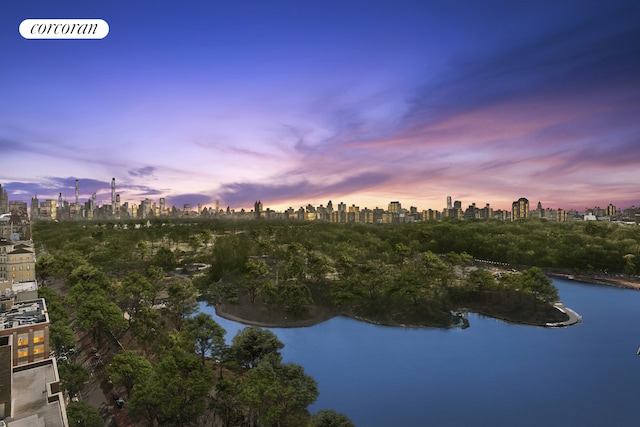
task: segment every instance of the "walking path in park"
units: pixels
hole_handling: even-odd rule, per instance
[[[560,311],[568,315],[569,319],[565,321],[561,322],[546,323],[546,327],[563,327],[577,324],[582,322],[582,316],[581,316],[573,310],[567,307],[563,303],[559,302],[554,304],[554,307]]]

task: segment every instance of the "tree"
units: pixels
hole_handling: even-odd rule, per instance
[[[488,290],[495,288],[496,284],[496,281],[493,275],[488,270],[482,269],[477,269],[470,272],[466,280],[467,286],[474,291],[482,292]]]
[[[40,254],[37,258],[35,267],[36,269],[36,277],[40,280],[44,282],[54,273],[56,260],[52,255],[48,254]]]
[[[246,381],[242,384],[239,398],[249,407],[257,410],[259,423],[266,426],[293,427],[308,425],[309,421],[309,414],[306,407],[316,401],[319,394],[315,380],[310,376],[306,375],[302,367],[292,363],[282,364],[276,354],[272,354],[259,363],[255,368],[248,372]]]
[[[191,247],[194,252],[198,252],[196,251],[202,246],[203,242],[203,237],[199,234],[191,234],[188,239],[189,246]]]
[[[355,427],[355,424],[345,415],[337,412],[333,410],[321,410],[316,414],[312,416],[313,427]]]
[[[126,329],[127,323],[120,308],[113,302],[108,299],[106,295],[98,293],[91,295],[87,295],[85,299],[79,303],[76,313],[76,320],[78,325],[81,329],[92,333],[93,341],[96,342],[98,349],[101,345],[101,339],[102,335],[105,331],[114,332]]]
[[[140,260],[144,260],[144,259],[147,255],[149,252],[149,244],[145,241],[138,241],[136,245],[136,251],[140,257]]]
[[[294,316],[299,316],[307,313],[309,305],[313,304],[313,299],[310,291],[307,285],[293,281],[288,283],[283,286],[278,295],[279,301],[283,304],[285,312]]]
[[[67,283],[71,288],[80,283],[85,283],[95,285],[104,290],[108,290],[111,285],[111,279],[103,272],[91,265],[87,264],[83,264],[74,269],[69,276]]]
[[[84,388],[84,384],[88,381],[90,376],[88,370],[81,365],[70,363],[61,363],[58,368],[59,373],[62,384],[62,388],[66,390],[71,394],[77,393]]]
[[[169,270],[175,267],[176,263],[176,256],[174,252],[167,248],[161,247],[154,256],[152,261],[153,265],[159,266],[165,270]]]
[[[200,232],[201,234],[202,239],[205,246],[208,246],[212,239],[213,235],[212,231],[209,229],[205,228]]]
[[[82,265],[86,265],[88,263],[84,258],[80,252],[74,251],[64,251],[55,256],[55,262],[53,268],[52,275],[66,279],[76,268]]]
[[[191,280],[176,277],[171,279],[167,289],[168,295],[165,308],[169,315],[173,320],[176,329],[181,330],[183,320],[187,317],[195,312],[196,308],[196,303],[195,299],[197,295],[197,291]]]
[[[120,286],[117,290],[117,294],[120,307],[129,314],[129,324],[135,318],[143,303],[153,301],[154,291],[153,286],[141,273],[133,273],[126,276],[122,281]]]
[[[66,324],[62,322],[58,322],[54,323],[51,323],[49,329],[49,336],[51,348],[58,350],[64,347],[73,347],[75,344],[75,337],[73,332],[71,328]]]
[[[101,427],[104,425],[104,421],[101,417],[97,409],[96,409],[84,401],[79,401],[77,402],[71,402],[66,409],[67,418],[70,426],[93,427]]]
[[[162,280],[165,276],[165,271],[160,267],[155,265],[151,265],[145,270],[144,275],[151,284],[153,289],[153,292],[151,304],[154,305],[155,303],[155,299],[160,290],[162,290]]]
[[[233,337],[231,349],[234,358],[246,368],[254,368],[263,358],[272,353],[278,354],[284,345],[272,331],[253,326],[248,326],[241,330]]]
[[[129,396],[133,389],[136,384],[141,382],[152,374],[153,368],[151,364],[145,357],[141,356],[130,350],[128,350],[114,356],[111,363],[106,367],[106,373],[109,380],[114,383],[121,383],[126,389]]]
[[[637,270],[637,267],[635,261],[635,255],[631,254],[627,254],[623,256],[623,258],[625,263],[624,266],[624,273],[630,276],[635,274]]]
[[[397,262],[398,264],[402,264],[410,254],[411,253],[410,248],[403,243],[397,243],[394,247],[394,252],[396,256]]]
[[[158,321],[160,316],[157,310],[152,307],[148,304],[144,304],[140,308],[133,323],[131,325],[131,330],[141,344],[146,355],[149,350],[151,345],[157,341],[160,332],[160,328]]]
[[[396,270],[389,266],[384,264],[378,259],[373,260],[368,260],[359,271],[365,275],[362,279],[358,281],[366,290],[370,299],[374,300],[377,299],[382,290],[390,283],[394,280],[393,274]]]
[[[324,255],[313,252],[309,252],[308,257],[307,263],[308,275],[311,280],[316,281],[323,280],[330,271],[329,261]]]
[[[226,332],[209,314],[201,312],[195,316],[185,320],[184,325],[185,330],[196,342],[197,351],[200,354],[203,366],[205,365],[205,358],[207,353],[211,353],[214,356],[221,354],[223,348],[226,347],[224,336]]]
[[[86,300],[87,296],[101,296],[107,299],[107,294],[106,290],[102,288],[98,285],[92,282],[80,282],[71,287],[64,303],[74,305],[76,308]]]
[[[553,285],[552,280],[537,267],[533,267],[524,271],[523,271],[520,278],[520,282],[523,288],[531,292],[539,299],[545,302],[554,302],[558,300],[558,289]]]
[[[68,311],[63,305],[60,298],[56,292],[50,288],[46,287],[39,287],[37,292],[39,298],[43,298],[46,300],[47,310],[50,320],[51,324],[59,322],[68,323],[69,321]]]
[[[251,303],[254,303],[257,296],[260,292],[261,288],[269,281],[269,277],[271,272],[269,267],[264,260],[255,260],[251,258],[245,263],[245,273],[242,282],[243,286],[246,291]]]
[[[186,352],[179,348],[172,347],[160,360],[149,377],[134,386],[129,402],[132,411],[145,415],[150,420],[157,420],[160,425],[167,426],[184,426],[197,425],[198,418],[205,413],[207,397],[213,385],[213,374],[211,370],[203,366],[197,356]]]
[[[305,248],[299,243],[295,242],[288,245],[286,252],[284,254],[286,261],[283,265],[283,277],[285,280],[290,279],[304,280],[306,278],[308,257]]]

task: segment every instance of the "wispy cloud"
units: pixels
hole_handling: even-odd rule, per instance
[[[223,185],[220,189],[219,193],[223,202],[231,206],[251,206],[257,200],[261,200],[276,204],[297,200],[338,197],[342,195],[373,188],[386,182],[390,179],[389,173],[363,173],[340,178],[340,180],[328,183],[324,180],[311,181],[304,179],[297,179],[293,182],[269,184],[259,183],[232,183]]]
[[[153,176],[155,169],[154,167],[150,166],[140,168],[128,170],[128,174],[135,177],[148,177]]]

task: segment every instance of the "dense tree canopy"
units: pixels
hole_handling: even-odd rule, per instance
[[[204,366],[206,354],[209,354],[215,358],[220,359],[226,346],[224,338],[226,331],[207,313],[200,312],[196,315],[185,320],[184,330],[188,333],[193,340],[195,340],[196,350],[200,356]]]
[[[254,367],[269,354],[274,354],[278,355],[280,350],[285,346],[277,337],[274,333],[269,330],[253,326],[248,326],[241,330],[233,337],[231,351],[237,361],[247,368]]]

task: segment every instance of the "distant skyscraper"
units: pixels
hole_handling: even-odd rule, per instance
[[[0,214],[7,213],[9,212],[8,194],[6,190],[7,189],[3,189],[1,183],[0,186]]]
[[[567,218],[567,212],[564,210],[560,208],[556,210],[556,221],[559,222],[566,222]]]
[[[447,196],[447,208],[448,210],[452,209],[453,205],[452,207],[452,200],[451,196]]]
[[[256,219],[260,219],[261,217],[261,213],[263,210],[263,205],[261,201],[259,200],[255,202],[254,207],[254,214]]]
[[[160,215],[162,216],[166,215],[166,211],[165,210],[166,206],[165,205],[166,203],[165,198],[160,198]]]
[[[79,204],[79,199],[78,201],[79,195],[79,183],[77,179],[75,181],[75,205],[78,206]]]
[[[38,219],[39,215],[39,202],[36,194],[35,196],[31,198],[30,213],[30,218],[33,220]]]
[[[116,197],[116,187],[115,178],[112,178],[111,189],[111,200],[112,212],[115,213]]]
[[[528,199],[524,198],[520,198],[519,200],[512,203],[512,221],[514,220],[528,218],[529,216],[529,203]]]

